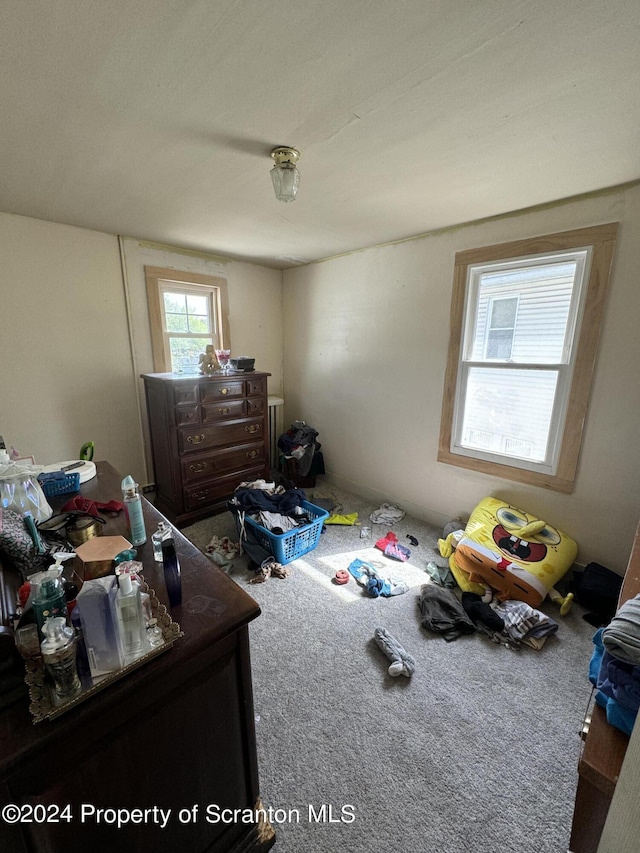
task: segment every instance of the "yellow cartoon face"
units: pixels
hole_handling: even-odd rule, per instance
[[[475,509],[470,518],[465,531],[466,535],[493,550],[497,550],[510,562],[523,565],[538,574],[561,576],[573,562],[577,553],[577,545],[572,539],[547,523],[496,498],[485,498]]]
[[[535,562],[541,562],[546,558],[548,546],[561,544],[561,537],[558,531],[538,519],[534,519],[524,513],[509,506],[496,509],[496,518],[499,523],[493,528],[492,535],[493,540],[501,552],[512,560],[530,563]]]

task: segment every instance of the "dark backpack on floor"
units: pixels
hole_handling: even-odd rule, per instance
[[[573,590],[576,601],[590,611],[584,617],[589,623],[598,626],[608,624],[616,613],[623,578],[600,564],[591,561],[583,571],[574,575]]]

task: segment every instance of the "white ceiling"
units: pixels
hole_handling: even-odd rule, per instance
[[[126,0],[4,0],[0,12],[0,210],[258,262],[282,268],[627,182],[640,178],[640,2],[633,0],[379,0]],[[271,149],[280,144],[299,148],[300,194],[293,204],[276,201],[269,176]]]

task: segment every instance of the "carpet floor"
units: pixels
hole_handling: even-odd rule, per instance
[[[497,853],[563,853],[568,847],[580,747],[579,731],[592,692],[587,676],[594,629],[581,618],[585,611],[575,604],[566,618],[548,601],[540,607],[561,625],[540,651],[500,647],[478,633],[449,642],[422,628],[417,600],[427,564],[437,556],[437,541],[443,531],[408,517],[390,527],[372,524],[368,517],[377,506],[324,484],[308,491],[309,499],[330,498],[345,513],[357,512],[362,525],[371,526],[371,539],[360,539],[361,527],[327,526],[315,550],[290,563],[291,576],[251,585],[246,555],[237,559],[230,576],[261,604],[262,615],[250,625],[253,683],[261,794],[273,820],[277,853],[334,853],[338,849],[356,853],[416,850],[425,853]],[[342,586],[333,582],[337,569],[346,569],[355,556],[374,562],[380,573],[406,582],[408,592],[388,598],[371,598],[353,580]],[[412,678],[389,676],[389,662],[373,640],[376,627],[384,627],[417,661]],[[238,538],[231,514],[224,513],[185,528],[183,533],[203,551],[213,536]],[[372,546],[390,528],[412,552],[408,563],[393,562]],[[418,539],[418,547],[411,546],[407,533]]]

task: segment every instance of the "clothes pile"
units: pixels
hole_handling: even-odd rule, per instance
[[[215,534],[206,548],[205,552],[209,558],[224,570],[228,574],[232,572],[235,557],[240,553],[240,545],[231,541],[229,537],[218,538]]]
[[[291,568],[288,566],[284,566],[276,561],[274,557],[269,557],[263,562],[261,566],[256,569],[255,576],[249,580],[249,584],[264,583],[268,578],[273,577],[281,579],[285,579],[291,575]]]
[[[461,603],[451,590],[432,584],[426,584],[421,587],[418,605],[421,616],[421,624],[425,628],[443,636],[447,642],[453,641],[463,634],[470,634],[476,631],[475,625],[463,608]]]
[[[425,569],[425,571],[430,577],[433,583],[437,584],[439,586],[451,589],[455,589],[458,587],[454,577],[449,568],[447,563],[444,565],[440,564],[435,561],[429,561]]]
[[[291,424],[289,429],[279,437],[277,445],[285,458],[296,460],[298,474],[302,477],[324,473],[324,464],[322,454],[320,450],[321,444],[317,441],[318,431],[303,421],[297,420]]]
[[[348,567],[348,571],[355,579],[359,585],[363,587],[366,593],[372,598],[397,596],[408,591],[408,585],[402,580],[380,574],[372,564],[356,557]]]
[[[640,705],[640,595],[623,603],[607,627],[599,629],[593,637],[594,649],[589,668],[589,680],[597,689],[595,700],[604,709],[609,723],[630,736]]]
[[[546,639],[558,630],[558,625],[554,620],[523,602],[515,600],[485,602],[479,594],[464,592],[460,601],[451,589],[432,583],[422,585],[418,602],[423,627],[440,635],[449,642],[464,634],[470,634],[479,631],[497,643],[514,649],[524,644],[537,650],[541,649]]]
[[[410,558],[412,552],[407,547],[401,544],[393,531],[389,531],[385,536],[378,539],[375,544],[375,547],[382,551],[386,556],[399,561],[404,562]]]
[[[272,555],[258,542],[249,527],[244,523],[247,515],[258,524],[276,535],[280,535],[293,529],[308,524],[313,520],[303,506],[307,499],[306,493],[301,489],[294,488],[286,489],[280,485],[260,479],[255,481],[243,482],[237,487],[227,505],[228,510],[233,514],[239,538],[241,552],[246,552],[256,564],[261,565]]]
[[[375,524],[382,524],[390,526],[400,521],[405,517],[405,511],[394,505],[383,503],[378,509],[373,511],[370,515],[370,520]]]

